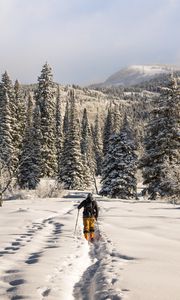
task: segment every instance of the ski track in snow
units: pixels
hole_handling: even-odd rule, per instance
[[[111,240],[106,237],[105,233],[103,233],[99,228],[97,231],[97,236],[100,236],[99,240],[89,244],[89,254],[92,264],[86,269],[81,278],[79,282],[75,284],[74,291],[74,298],[78,300],[106,300],[122,300],[123,293],[119,287],[120,285],[119,270],[122,270],[125,263],[130,260],[134,260],[135,258],[122,255],[116,251]]]
[[[35,220],[29,224],[19,233],[9,235],[12,239],[2,248],[0,248],[0,263],[1,267],[0,284],[0,300],[7,300],[29,299],[38,300],[54,300],[58,299],[65,300],[69,300],[73,299],[80,300],[102,300],[107,299],[118,300],[122,299],[123,294],[119,287],[120,283],[119,273],[125,263],[134,258],[121,255],[114,247],[112,242],[101,229],[101,223],[97,229],[97,235],[101,238],[92,244],[87,242],[82,235],[82,224],[77,229],[76,237],[70,236],[69,231],[65,228],[68,222],[72,224],[72,214],[74,221],[74,216],[77,210],[73,202],[59,215],[59,211],[45,210],[48,217]],[[67,249],[66,253],[61,253],[61,246],[71,239],[72,249]],[[22,208],[12,213],[26,213],[28,210]]]

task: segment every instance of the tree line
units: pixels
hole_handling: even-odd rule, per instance
[[[19,187],[23,189],[35,189],[42,177],[54,178],[68,189],[84,189],[90,186],[97,176],[101,176],[102,186],[99,194],[126,199],[137,198],[137,182],[136,175],[138,167],[142,169],[145,187],[144,192],[148,194],[150,199],[155,199],[159,196],[179,197],[180,193],[179,180],[180,175],[179,166],[180,156],[179,145],[180,129],[179,118],[180,104],[179,100],[180,94],[179,86],[176,78],[172,78],[167,87],[161,88],[161,92],[150,114],[146,119],[147,123],[145,127],[145,138],[143,142],[143,155],[139,158],[136,134],[136,124],[132,125],[130,121],[130,116],[123,112],[120,105],[110,103],[109,108],[101,121],[97,112],[95,120],[89,121],[87,108],[80,117],[77,105],[75,89],[71,87],[67,96],[65,110],[62,115],[61,93],[58,85],[54,83],[51,67],[46,63],[41,70],[37,86],[34,91],[26,94],[17,80],[13,84],[7,72],[3,73],[0,86],[0,190],[2,195],[3,187],[3,181],[7,173],[12,175]]]

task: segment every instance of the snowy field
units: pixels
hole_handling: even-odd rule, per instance
[[[73,299],[80,300],[126,299],[133,300],[180,300],[180,294],[180,206],[174,206],[170,204],[141,202],[143,203],[117,200],[103,200],[97,197],[100,208],[100,215],[98,225],[101,238],[93,244],[89,244],[83,237],[82,230],[82,220],[80,215],[75,236],[74,231],[77,213],[76,205],[83,199],[83,195],[77,192],[60,199],[36,199],[5,201],[1,209],[0,228],[0,300],[8,300],[28,299],[37,300],[41,299],[54,300],[69,300]]]

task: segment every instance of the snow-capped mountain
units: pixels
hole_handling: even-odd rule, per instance
[[[171,73],[173,71],[180,71],[180,67],[169,65],[131,65],[130,67],[124,68],[107,78],[108,79],[104,82],[96,85],[95,86],[103,87],[114,86],[130,86],[135,85],[141,83],[145,81],[148,81],[157,77],[160,75],[165,74]]]

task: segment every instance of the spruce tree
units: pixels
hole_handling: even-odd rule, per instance
[[[116,104],[114,108],[113,115],[113,123],[112,125],[114,134],[115,132],[119,132],[120,127],[121,129],[122,123],[122,118],[120,112],[119,106]],[[126,119],[126,115],[125,113],[125,117]]]
[[[32,153],[33,151],[33,144],[32,129],[32,125],[33,105],[33,101],[31,95],[29,95],[28,100],[27,107],[26,120],[25,133],[24,135],[22,148],[19,161],[18,176],[18,183],[21,189],[22,188],[34,188],[34,181],[31,176],[33,172],[34,167],[32,159],[33,155]]]
[[[80,141],[80,126],[75,102],[74,89],[70,93],[70,102],[69,100],[70,105],[69,112],[68,131],[65,135],[62,158],[61,170],[59,176],[59,181],[64,183],[65,188],[72,189],[83,189],[86,185],[86,181],[84,177],[84,169],[81,152]]]
[[[24,97],[21,87],[17,79],[15,82],[14,88],[15,100],[15,118],[16,122],[14,138],[14,144],[16,151],[16,155],[19,160],[19,158],[20,153],[22,146],[22,142],[24,134],[25,126],[26,111]]]
[[[150,199],[154,200],[158,197],[173,197],[178,198],[180,194],[179,178],[180,178],[180,128],[180,90],[176,83],[175,79],[172,77],[167,88],[162,88],[160,97],[156,102],[155,106],[151,113],[151,118],[146,128],[145,147],[145,153],[141,160],[139,165],[143,170],[144,184],[148,186],[143,192],[147,191]]]
[[[103,133],[103,153],[104,157],[106,155],[108,151],[109,139],[111,135],[112,131],[113,120],[112,117],[112,110],[110,107],[108,110],[107,116],[105,122]]]
[[[28,103],[27,116],[27,120],[24,137],[22,150],[20,158],[20,162],[18,172],[18,182],[20,187],[22,188],[35,189],[40,180],[41,174],[42,165],[41,158],[41,141],[42,137],[41,132],[41,125],[40,110],[37,104],[34,109],[33,102],[31,96],[29,96]]]
[[[112,197],[126,199],[133,198],[137,197],[136,189],[137,189],[136,177],[135,177],[137,161],[137,157],[135,153],[135,145],[132,137],[132,133],[129,127],[127,119],[125,118],[123,126],[119,134],[116,130],[110,137],[109,143],[109,147],[103,163],[102,180],[102,188],[99,194],[106,195]]]
[[[42,156],[41,154],[42,150],[42,146],[41,142],[42,138],[41,125],[41,120],[40,109],[38,105],[36,105],[34,109],[33,115],[32,132],[32,143],[33,141],[32,148],[32,159],[34,167],[32,177],[33,175],[34,188],[36,187],[39,182],[41,177],[42,177]]]
[[[47,63],[43,66],[40,77],[38,79],[38,87],[35,94],[36,102],[40,109],[41,123],[41,127],[42,139],[41,143],[42,167],[42,177],[46,176],[51,177],[56,175],[57,169],[57,163],[56,140],[56,133],[55,110],[56,106],[55,101],[55,89],[53,81],[52,71],[50,66]]]
[[[2,77],[2,81],[0,84],[0,146],[1,144],[0,151],[0,158],[4,165],[4,163],[8,163],[9,166],[12,170],[13,166],[14,151],[13,142],[12,119],[12,118],[10,106],[10,100],[8,91],[8,87],[5,83],[5,78],[7,75],[5,72]]]
[[[93,148],[92,137],[89,122],[86,108],[84,108],[82,120],[81,125],[81,150],[83,161],[84,166],[85,178],[88,186],[90,182],[90,180],[91,182],[95,173],[95,161],[93,153]]]
[[[68,161],[66,161],[66,156],[69,151],[69,132],[70,128],[69,123],[70,116],[69,99],[67,98],[66,106],[65,109],[65,113],[63,121],[63,142],[62,149],[61,162],[60,160],[61,167],[58,171],[58,181],[63,183],[64,182],[66,186],[70,181],[70,178],[69,180],[65,178],[68,178],[67,173],[68,173],[67,169],[67,165]]]
[[[69,100],[67,99],[65,110],[65,113],[63,121],[63,134],[64,138],[68,133],[69,127]]]
[[[17,168],[18,164],[19,146],[17,141],[19,140],[19,136],[17,128],[18,127],[17,114],[18,109],[15,97],[15,94],[14,87],[9,75],[6,70],[6,72],[2,75],[2,84],[3,88],[6,92],[8,98],[9,103],[10,121],[11,141],[12,148],[11,163],[11,168],[15,170]]]
[[[62,151],[63,143],[63,139],[62,128],[63,130],[62,122],[61,105],[60,92],[59,85],[58,87],[58,94],[56,100],[56,143],[57,159],[58,171],[57,169],[58,174],[59,174],[61,167],[61,161]]]
[[[85,108],[84,108],[82,120],[81,127],[81,151],[83,155],[87,155],[89,140],[91,134],[89,124],[87,113],[87,109]]]
[[[96,162],[96,176],[101,175],[102,168],[103,152],[102,136],[101,131],[99,118],[99,114],[97,113],[96,115],[95,122],[93,130],[93,136],[94,146],[94,150]]]

